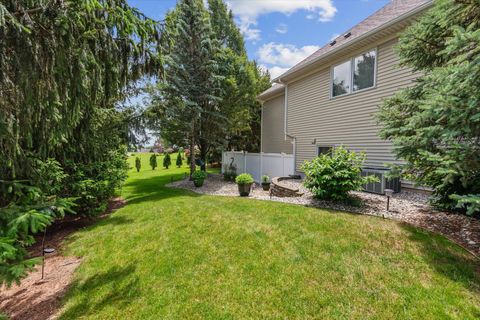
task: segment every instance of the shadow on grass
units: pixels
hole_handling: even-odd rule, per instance
[[[64,301],[69,301],[70,303],[61,315],[60,319],[76,319],[80,317],[86,317],[90,315],[94,315],[106,307],[121,310],[126,308],[135,298],[139,296],[139,278],[134,274],[136,268],[132,263],[123,267],[115,266],[104,272],[96,274],[84,280],[77,280],[73,282],[67,295]],[[93,298],[91,297],[101,295],[101,298]]]
[[[124,187],[128,190],[128,196],[124,197],[128,204],[136,204],[147,201],[152,201],[182,196],[198,197],[202,195],[190,191],[179,189],[166,187],[166,185],[172,182],[181,180],[185,177],[183,173],[179,173],[175,174],[154,176],[147,178],[132,180],[126,183]]]
[[[470,253],[453,242],[443,236],[414,227],[405,223],[401,223],[402,228],[407,231],[409,240],[417,243],[421,245],[422,257],[436,272],[453,281],[458,283],[468,290],[476,294],[480,294],[480,261]]]

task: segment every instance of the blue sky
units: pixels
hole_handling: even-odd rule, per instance
[[[341,34],[385,5],[390,0],[226,0],[235,15],[236,21],[245,37],[247,51],[250,58],[257,60],[259,64],[269,69],[274,78],[328,42],[337,35]],[[136,7],[148,16],[157,20],[163,19],[165,12],[175,6],[177,0],[129,0],[130,5]]]

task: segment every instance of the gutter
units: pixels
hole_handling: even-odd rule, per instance
[[[414,15],[432,6],[433,4],[433,0],[431,0],[415,8],[392,20],[387,23],[377,27],[365,33],[350,41],[345,43],[330,51],[325,54],[318,57],[312,60],[303,66],[299,69],[291,72],[288,71],[273,80],[274,82],[286,85],[282,78],[301,71],[307,67],[338,52],[339,51],[360,41],[374,34]]]

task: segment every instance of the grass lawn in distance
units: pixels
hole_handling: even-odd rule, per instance
[[[138,174],[133,167],[122,193],[128,204],[98,224],[73,235],[68,246],[68,254],[83,256],[84,260],[76,272],[74,281],[64,301],[61,319],[478,319],[480,315],[479,263],[470,254],[446,239],[390,220],[266,201],[230,197],[208,196],[166,187],[172,176],[179,180],[188,170],[187,166],[176,168],[174,154],[171,169],[161,168],[162,158],[158,159],[159,167],[153,171],[148,164],[149,154],[142,154],[142,169]],[[134,168],[134,157],[128,160]]]

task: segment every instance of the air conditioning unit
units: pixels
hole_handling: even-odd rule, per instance
[[[384,194],[386,189],[392,189],[396,193],[400,192],[401,188],[401,183],[399,178],[388,179],[386,176],[388,169],[374,168],[363,168],[361,174],[363,176],[368,176],[372,175],[377,176],[378,182],[369,183],[363,186],[363,190],[369,192],[379,194]]]

